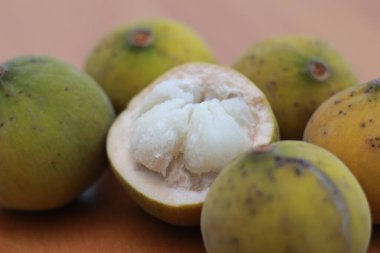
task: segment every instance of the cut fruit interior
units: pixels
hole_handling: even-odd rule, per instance
[[[203,203],[209,187],[220,170],[229,162],[242,152],[249,148],[269,143],[277,139],[277,125],[270,106],[262,92],[246,78],[232,69],[211,64],[203,63],[190,63],[175,68],[165,74],[135,97],[130,103],[125,111],[121,113],[110,129],[107,142],[107,152],[114,169],[119,176],[135,191],[146,198],[167,206],[178,206],[199,204]]]

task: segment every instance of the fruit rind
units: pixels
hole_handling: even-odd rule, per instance
[[[154,216],[169,223],[180,225],[199,225],[200,213],[204,198],[207,193],[207,189],[191,194],[194,196],[190,198],[188,191],[182,190],[183,192],[187,192],[187,198],[181,198],[181,189],[177,189],[177,197],[170,203],[159,200],[151,196],[157,190],[154,188],[150,189],[152,193],[148,194],[138,188],[144,183],[135,182],[128,180],[128,174],[126,170],[136,168],[136,164],[132,160],[129,154],[128,148],[124,146],[127,141],[130,134],[133,118],[136,118],[137,108],[140,106],[142,99],[148,95],[156,84],[168,79],[177,78],[187,78],[190,76],[199,76],[199,70],[207,68],[226,72],[233,71],[234,75],[238,75],[234,81],[252,83],[243,76],[228,68],[211,64],[195,62],[187,64],[174,68],[170,72],[159,78],[130,101],[126,110],[119,115],[108,134],[107,141],[107,153],[112,165],[113,170],[132,197],[138,203],[147,211]],[[277,140],[278,130],[273,114],[270,109],[270,106],[266,100],[264,95],[257,88],[257,97],[261,96],[260,101],[261,110],[265,110],[268,115],[262,116],[268,124],[265,136],[260,137],[257,145]],[[158,183],[158,177],[154,177],[151,172],[147,176],[153,185]],[[173,191],[168,188],[168,194]],[[248,85],[248,86],[252,93],[252,87]]]

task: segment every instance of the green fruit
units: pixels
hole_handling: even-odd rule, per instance
[[[335,93],[345,88],[353,85],[357,83],[356,77],[340,54],[323,41],[313,38],[298,36],[289,36],[285,37],[276,38],[259,43],[246,51],[235,64],[234,67],[249,78],[264,92],[272,106],[280,127],[280,135],[282,139],[301,139],[306,124],[313,112],[322,102]]]
[[[342,160],[350,169],[357,178],[363,187],[370,204],[373,220],[376,223],[380,223],[380,187],[378,181],[380,177],[380,158],[379,154],[380,146],[380,78],[370,82],[346,89],[338,93],[329,99],[320,106],[313,115],[305,129],[304,140],[323,147],[330,151]]]
[[[101,84],[108,95],[117,111],[123,110],[131,98],[160,75],[173,67],[187,62],[196,61],[214,62],[214,58],[202,39],[193,31],[188,27],[175,21],[163,19],[151,19],[133,23],[127,26],[118,28],[105,36],[98,44],[87,60],[86,67],[86,71],[96,80]]]
[[[25,210],[45,210],[59,207],[69,202],[98,178],[107,163],[105,151],[105,138],[109,127],[114,117],[114,113],[111,103],[103,91],[89,76],[70,66],[57,60],[45,57],[35,56],[18,58],[0,65],[0,206],[12,209]]]
[[[371,231],[370,213],[367,201],[359,184],[344,164],[329,152],[314,145],[298,141],[284,141],[260,147],[241,155],[226,167],[215,180],[206,198],[201,216],[201,227],[203,239],[208,253],[231,253],[271,252],[282,253],[291,252],[314,253],[363,253],[367,252]]]

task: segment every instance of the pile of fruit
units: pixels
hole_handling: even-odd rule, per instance
[[[355,75],[341,55],[327,43],[313,37],[295,36],[275,38],[255,44],[241,55],[231,67],[218,65],[204,41],[191,29],[175,21],[163,19],[155,19],[137,22],[115,30],[101,40],[88,58],[84,72],[58,60],[43,56],[25,56],[0,64],[0,206],[15,210],[34,211],[54,209],[66,205],[97,180],[108,163],[133,199],[150,214],[170,224],[200,226],[207,253],[277,252],[328,253],[366,253],[371,235],[371,223],[380,223],[380,168],[377,164],[380,160],[380,79],[359,85]]]

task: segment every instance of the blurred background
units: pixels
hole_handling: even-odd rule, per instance
[[[25,54],[44,54],[60,58],[79,67],[83,66],[86,57],[99,39],[115,27],[137,20],[145,18],[162,16],[176,19],[190,26],[202,36],[213,50],[220,63],[230,66],[246,48],[254,43],[267,38],[287,34],[303,34],[316,36],[329,42],[345,56],[359,76],[361,83],[380,76],[380,70],[378,62],[380,58],[380,34],[379,30],[380,20],[380,0],[338,0],[334,1],[324,0],[315,1],[295,0],[229,0],[210,1],[196,0],[189,1],[161,0],[69,0],[64,1],[46,0],[0,0],[0,62]]]

